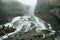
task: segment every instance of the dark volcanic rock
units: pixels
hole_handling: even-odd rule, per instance
[[[45,21],[51,24],[53,28],[53,29],[58,30],[60,29],[59,24],[60,26],[60,11],[59,13],[60,9],[60,6],[59,8],[60,4],[60,0],[38,0],[36,8],[35,15],[39,17]]]
[[[7,26],[7,27],[3,25],[1,26],[0,27],[0,37],[4,35],[15,31],[16,30],[12,27]]]
[[[60,1],[58,0],[38,0],[37,4],[36,9],[35,15],[42,19],[48,23],[50,23],[52,25],[53,29],[58,30],[60,29],[60,26],[59,28],[60,24],[60,11],[59,13],[60,9],[60,6],[59,8],[60,2],[59,4]],[[0,1],[1,6],[0,4],[0,11],[1,9],[0,14],[0,24],[3,24],[7,22],[12,20],[11,19],[12,17],[26,15],[27,14],[28,16],[29,12],[29,6],[23,5],[21,3],[14,1],[8,1],[4,0],[6,1],[2,0],[3,1]],[[30,37],[29,36],[30,34],[34,34],[35,33],[30,33],[35,31],[33,31],[29,32],[29,33],[22,35],[24,36],[19,35],[21,36],[18,36],[19,33],[14,36],[16,37],[9,38],[4,40],[20,40],[20,38]],[[49,40],[47,37],[46,39]],[[23,38],[22,40],[24,40]],[[11,20],[9,20],[9,19],[10,19]],[[26,37],[26,35],[27,35],[27,36]],[[31,38],[31,40],[32,40],[32,39]],[[51,40],[52,40],[52,39],[51,38]],[[44,40],[45,40],[45,39],[44,39]]]

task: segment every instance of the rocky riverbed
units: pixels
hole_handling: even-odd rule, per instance
[[[7,27],[1,26],[2,29],[0,30],[0,35],[2,35],[1,40],[3,40],[3,38],[5,38],[4,40],[60,40],[60,12],[59,12],[60,11],[60,0],[37,0],[36,9],[35,9],[35,15],[36,17],[41,18],[39,19],[41,21],[40,19],[42,19],[44,21],[44,25],[46,25],[47,26],[48,23],[52,27],[52,30],[51,31],[48,30],[48,31],[47,30],[42,31],[44,34],[48,33],[47,35],[49,34],[49,32],[54,32],[55,31],[56,32],[54,36],[50,36],[45,38],[40,38],[40,34],[39,33],[36,33],[36,30],[35,30],[36,28],[33,28],[34,30],[31,30],[28,32],[25,33],[24,31],[23,33],[19,32],[18,33],[11,36],[10,34],[13,33],[16,30],[16,27],[14,29],[13,26],[10,25],[11,27],[7,26]],[[3,25],[3,24],[12,24],[10,23],[12,21],[13,18],[17,17],[17,16],[21,16],[18,18],[23,17],[23,20],[25,18],[24,16],[27,16],[27,17],[32,14],[29,13],[30,11],[29,10],[30,9],[30,6],[27,5],[25,5],[19,2],[14,0],[0,0],[0,25]],[[9,34],[10,36],[7,35],[7,36],[5,35],[6,33]],[[26,26],[29,23],[25,20],[27,23]],[[29,19],[31,21],[32,18],[31,19]],[[17,35],[20,35],[20,36],[17,36]],[[53,29],[54,31],[52,31]],[[35,19],[33,18],[35,20],[36,18]],[[17,23],[14,23],[17,24]],[[16,25],[13,25],[16,26]],[[47,22],[45,23],[45,22]],[[34,26],[32,25],[32,26]],[[2,29],[4,29],[2,30]],[[2,31],[4,31],[2,32]],[[33,35],[33,34],[35,34]],[[2,37],[4,37],[2,38]],[[7,38],[7,37],[9,37]],[[32,16],[33,17],[33,16]],[[27,19],[28,19],[28,18]],[[18,22],[18,21],[17,21]],[[21,21],[20,21],[21,22]],[[22,22],[23,23],[23,22]],[[24,22],[25,23],[25,22]],[[30,23],[30,22],[29,22]],[[38,22],[39,23],[39,22]],[[43,23],[43,22],[42,22]],[[3,28],[2,27],[3,27]],[[18,27],[19,28],[19,27]],[[24,28],[24,27],[23,27]],[[22,29],[23,30],[23,29]],[[8,31],[8,32],[7,31]],[[20,34],[19,33],[20,33]],[[27,35],[27,36],[26,36]],[[42,35],[41,35],[42,36]],[[6,37],[6,38],[5,37]],[[26,37],[26,38],[25,38]]]

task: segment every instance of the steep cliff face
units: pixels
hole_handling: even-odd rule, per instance
[[[12,20],[10,20],[12,17],[25,15],[30,15],[29,12],[29,8],[31,8],[27,5],[25,5],[17,1],[13,0],[1,0],[0,2],[1,6],[0,4],[0,11],[1,9],[0,14],[0,24],[6,23],[7,22]]]
[[[50,23],[52,26],[54,30],[59,30],[60,29],[59,25],[60,26],[60,12],[59,12],[60,11],[60,3],[59,3],[60,1],[59,0],[38,0],[37,5],[36,5],[35,15],[44,20],[45,22]],[[18,1],[15,1],[15,0],[0,0],[0,3],[1,5],[0,5],[0,9],[1,11],[0,11],[0,24],[3,24],[8,22],[11,21],[11,20],[13,17],[16,17],[16,16],[21,16],[22,18],[21,19],[25,19],[25,17],[21,15],[30,15],[29,11],[30,7],[28,5],[25,5],[18,2]],[[21,40],[54,40],[54,38],[53,37],[51,38],[51,37],[44,38],[44,39],[42,38],[42,39],[39,38],[43,35],[40,35],[40,33],[36,33],[36,30],[35,30],[36,28],[33,28],[33,29],[25,33],[20,34],[21,33],[19,29],[18,33],[16,33],[16,34],[12,35],[13,37],[11,37],[11,35],[9,34],[10,36],[8,36],[9,38],[6,39],[4,40],[20,40],[21,39]],[[33,22],[34,20],[37,20],[36,18],[35,19],[32,17],[34,19],[33,21],[31,20],[31,18],[28,18],[28,19],[24,20],[21,22],[21,20],[18,20],[17,23],[15,23],[15,25],[17,29],[17,26],[20,26],[18,28],[20,28],[21,25],[19,23],[20,23],[20,22],[23,24],[24,24],[24,26],[22,28],[24,28],[24,26],[26,26],[25,28],[27,29],[26,27],[28,27],[28,26],[31,27],[31,26],[29,26],[31,24],[31,22]],[[43,31],[41,31],[42,34],[44,34],[45,33],[46,34],[46,33],[50,33],[52,30],[43,30]],[[39,27],[41,27],[41,25],[38,19],[38,22],[40,25]],[[60,31],[57,31],[58,35],[60,35],[60,33],[59,33]],[[40,29],[42,29],[40,28],[40,29],[39,28],[37,30],[39,29],[39,32],[40,32]],[[48,25],[45,26],[48,27]],[[35,26],[35,27],[38,27],[38,26]],[[43,28],[45,27],[42,26]],[[59,39],[59,37],[57,37]],[[23,39],[24,37],[25,39]],[[37,23],[36,21],[34,23],[36,22]],[[28,26],[25,25],[28,25]],[[34,26],[32,25],[32,26]],[[29,28],[28,29],[29,30]],[[24,29],[24,30],[26,30]],[[47,35],[49,35],[47,34]],[[5,36],[4,37],[5,38]],[[28,17],[28,16],[27,16]],[[19,18],[20,19],[20,18]],[[27,21],[28,20],[28,21]],[[41,21],[41,20],[40,20]],[[26,23],[25,22],[26,22]],[[19,24],[19,25],[18,25]],[[17,30],[18,30],[18,29]],[[22,29],[23,30],[23,29]],[[11,30],[10,30],[11,31]],[[54,31],[53,31],[54,32]],[[36,34],[35,34],[36,33]],[[4,34],[5,35],[5,34]],[[7,37],[7,36],[6,37]]]
[[[53,28],[59,30],[60,28],[59,29],[60,21],[60,11],[59,13],[60,9],[60,0],[38,0],[36,8],[35,15],[39,17],[45,21],[51,24]]]

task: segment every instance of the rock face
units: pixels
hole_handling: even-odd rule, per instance
[[[27,5],[21,4],[20,2],[13,0],[0,0],[0,5],[1,3],[0,7],[0,11],[1,9],[0,14],[0,24],[3,24],[7,22],[11,20],[12,17],[18,16],[27,15],[29,14],[30,16],[29,12],[29,8],[31,8]],[[10,20],[9,20],[9,19],[10,19]]]
[[[59,30],[60,29],[59,24],[60,26],[60,11],[59,13],[60,9],[60,0],[38,0],[36,8],[35,15],[39,17],[45,21],[51,24],[52,26],[55,30]]]
[[[38,0],[38,2],[37,2],[36,10],[35,11],[35,15],[47,22],[47,23],[50,23],[52,26],[54,30],[59,30],[60,28],[59,26],[60,26],[60,12],[59,11],[60,11],[60,3],[59,2],[60,2],[60,0]],[[0,5],[0,9],[1,11],[0,11],[0,24],[3,24],[7,22],[11,21],[12,18],[16,16],[22,16],[22,15],[31,15],[29,14],[29,9],[30,7],[26,5],[20,3],[16,1],[15,1],[14,0],[12,1],[12,0],[0,0],[0,3],[1,5]],[[30,33],[33,34],[35,33],[35,30],[29,32],[25,34],[23,36],[19,35],[19,33],[17,33],[16,35],[11,35],[16,37],[12,37],[12,38],[10,37],[8,39],[5,39],[5,40],[19,40],[21,36],[21,38],[25,38],[27,34],[27,37],[29,37],[29,38],[27,38],[27,40],[35,40],[35,38],[36,38],[36,40],[40,40],[40,39],[38,39],[38,37],[36,37],[37,35],[36,36],[34,35],[34,37],[35,37],[34,39],[33,38],[30,38]],[[51,38],[51,40],[54,40],[55,39],[50,37],[49,38],[46,38],[46,40],[50,40],[49,38]],[[45,38],[41,40],[45,40]],[[24,39],[21,39],[21,40],[24,40]],[[60,35],[60,33],[58,35]],[[59,39],[59,37],[57,37]],[[60,32],[60,31],[57,31]],[[40,37],[39,35],[38,36]],[[34,32],[34,33],[33,33]],[[19,35],[19,36],[18,35]],[[33,37],[33,36],[32,36]],[[26,40],[26,39],[25,40]]]

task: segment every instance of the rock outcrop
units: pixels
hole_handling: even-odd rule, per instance
[[[9,21],[11,21],[11,18],[18,16],[26,15],[30,15],[29,11],[30,7],[27,5],[25,5],[17,1],[13,0],[0,0],[0,11],[1,9],[0,14],[0,24],[3,24]]]
[[[53,28],[53,29],[58,30],[60,29],[60,11],[59,13],[60,9],[60,0],[38,0],[36,8],[35,15],[39,17],[45,21],[51,24]]]

